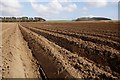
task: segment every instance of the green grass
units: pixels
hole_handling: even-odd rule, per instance
[[[45,21],[48,22],[71,22],[73,20],[47,20],[49,21]]]

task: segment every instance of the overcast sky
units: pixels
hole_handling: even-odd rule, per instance
[[[48,20],[60,20],[64,19],[65,20],[69,19],[70,20],[75,19],[79,17],[89,16],[90,17],[96,16],[101,17],[107,17],[116,20],[118,19],[118,0],[25,0],[0,0],[0,16],[26,16],[30,17],[39,16]]]

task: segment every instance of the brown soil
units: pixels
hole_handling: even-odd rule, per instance
[[[0,35],[2,41],[0,49],[1,49],[2,53],[0,56],[2,57],[1,63],[4,64],[0,66],[1,70],[0,73],[2,74],[1,77],[6,78],[40,78],[44,80],[51,79],[61,79],[65,78],[72,79],[119,79],[120,77],[120,63],[119,65],[120,59],[120,41],[118,33],[117,34],[118,28],[118,23],[116,22],[66,22],[68,23],[62,22],[42,22],[40,23],[2,23],[2,31]]]
[[[32,54],[27,45],[27,42],[24,41],[21,33],[17,24],[13,23],[9,24],[6,23],[5,25],[4,23],[2,27],[6,26],[8,27],[12,26],[9,30],[8,28],[2,31],[2,60],[3,58],[2,62],[3,60],[2,76],[4,78],[37,78],[39,77],[38,66],[35,64],[36,62],[32,56]]]

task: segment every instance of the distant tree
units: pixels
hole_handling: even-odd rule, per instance
[[[12,22],[16,22],[16,17],[11,17],[12,21]]]
[[[2,17],[0,17],[0,22],[2,22]]]
[[[45,19],[38,17],[33,18],[31,17],[0,17],[0,21],[5,22],[36,22],[47,21]]]
[[[93,21],[106,20],[110,20],[112,19],[101,17],[91,17],[93,18],[87,17],[80,17],[82,18],[78,18],[74,21]]]
[[[21,17],[17,17],[16,20],[17,22],[21,22],[22,20],[22,18]]]
[[[110,20],[112,19],[101,17],[94,17],[91,19],[98,20]]]
[[[29,21],[28,20],[28,17],[22,17],[22,21],[25,22]]]
[[[34,20],[37,22],[42,21],[42,22],[46,20],[44,19],[39,17],[35,17]]]
[[[31,17],[29,18],[29,22],[33,22],[34,19]]]

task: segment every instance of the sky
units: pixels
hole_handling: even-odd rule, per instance
[[[12,16],[19,17],[23,16],[34,17],[41,17],[47,20],[72,20],[81,17],[103,17],[110,18],[114,20],[118,20],[118,0],[25,0],[0,0],[0,16]]]

